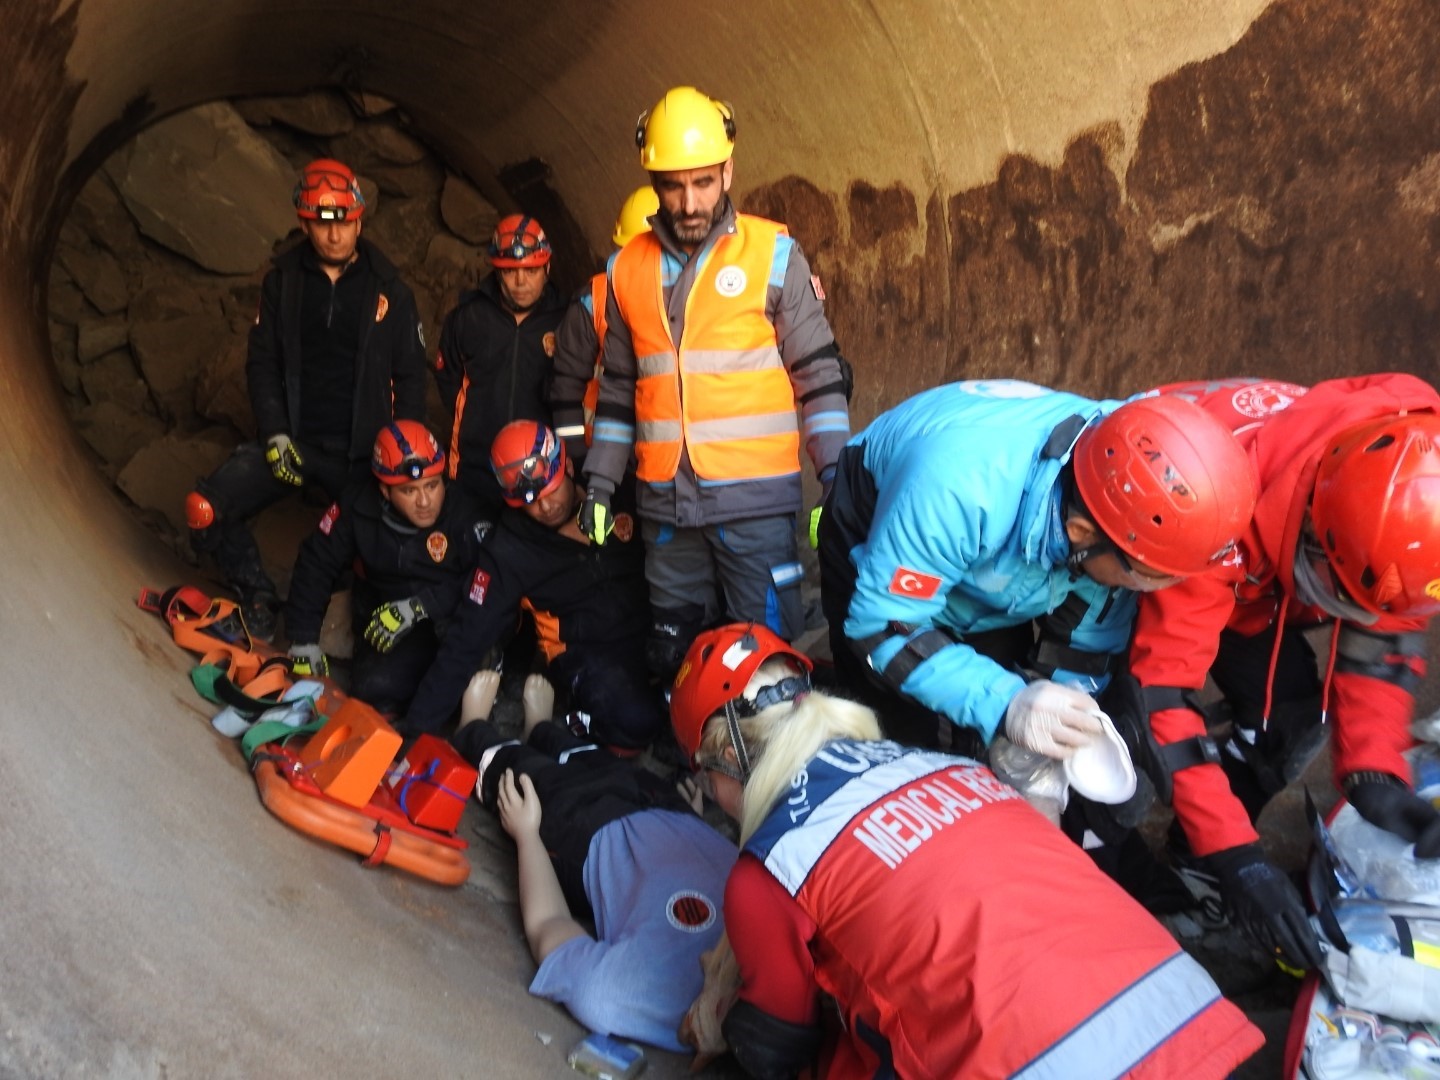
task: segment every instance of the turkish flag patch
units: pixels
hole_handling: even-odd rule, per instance
[[[812,274],[810,280],[812,291],[816,299],[823,302],[826,298],[826,293],[817,274]]]
[[[490,582],[490,575],[482,569],[477,568],[474,572],[469,592],[469,600],[478,605],[483,605]]]
[[[329,536],[340,514],[340,509],[338,503],[332,503],[319,522],[319,529],[324,535]]]
[[[900,565],[892,578],[889,587],[889,593],[917,599],[931,599],[935,597],[943,583],[940,578],[904,567]]]

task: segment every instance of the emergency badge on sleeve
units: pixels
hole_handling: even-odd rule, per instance
[[[490,581],[490,576],[485,570],[477,568],[474,572],[469,592],[469,600],[478,605],[483,605]]]
[[[942,582],[938,577],[900,566],[895,572],[890,583],[888,591],[892,594],[919,599],[932,599],[941,588]]]

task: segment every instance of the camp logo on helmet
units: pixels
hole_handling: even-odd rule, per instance
[[[744,292],[747,284],[747,278],[745,272],[739,266],[726,266],[719,270],[715,279],[715,288],[720,295],[729,298],[734,298]]]
[[[1440,601],[1440,578],[1430,580],[1423,589],[1426,596],[1433,600]]]
[[[438,531],[431,534],[426,541],[426,549],[433,562],[438,563],[442,562],[448,550],[448,540],[444,533]]]

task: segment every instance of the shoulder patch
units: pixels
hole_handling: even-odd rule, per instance
[[[332,503],[320,520],[318,527],[320,532],[326,536],[330,535],[334,526],[340,515],[340,509],[338,503]]]
[[[824,302],[826,295],[818,274],[812,274],[810,277],[811,288],[816,300]]]
[[[556,350],[556,336],[554,332],[546,332],[542,338],[542,347],[547,357],[554,357]]]
[[[490,576],[485,570],[477,568],[473,574],[469,592],[469,600],[478,605],[483,605],[490,581]]]
[[[387,297],[384,293],[380,293],[378,299],[375,320],[376,324],[382,322],[388,313],[389,307],[389,302]]]
[[[943,583],[938,577],[900,566],[896,570],[891,580],[888,591],[892,594],[918,599],[931,599],[935,597]]]
[[[627,542],[633,538],[634,532],[634,519],[630,514],[622,512],[616,515],[613,526],[613,534],[618,541]]]

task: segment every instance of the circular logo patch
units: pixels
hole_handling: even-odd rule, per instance
[[[737,266],[726,266],[719,270],[716,276],[715,285],[717,291],[721,296],[732,298],[741,294],[746,289],[747,279],[743,270]]]
[[[1306,392],[1306,387],[1284,382],[1263,382],[1241,388],[1232,395],[1232,405],[1239,414],[1253,419],[1257,419],[1286,409]]]
[[[616,515],[613,527],[613,534],[620,542],[627,542],[631,540],[634,534],[634,521],[631,515],[623,512]]]
[[[697,892],[689,891],[681,891],[672,895],[667,902],[666,911],[667,919],[674,928],[680,931],[690,933],[700,933],[712,926],[716,919],[716,908],[709,898]]]
[[[442,562],[448,549],[448,539],[443,532],[437,531],[427,536],[426,545],[427,551],[433,562],[438,563]]]

